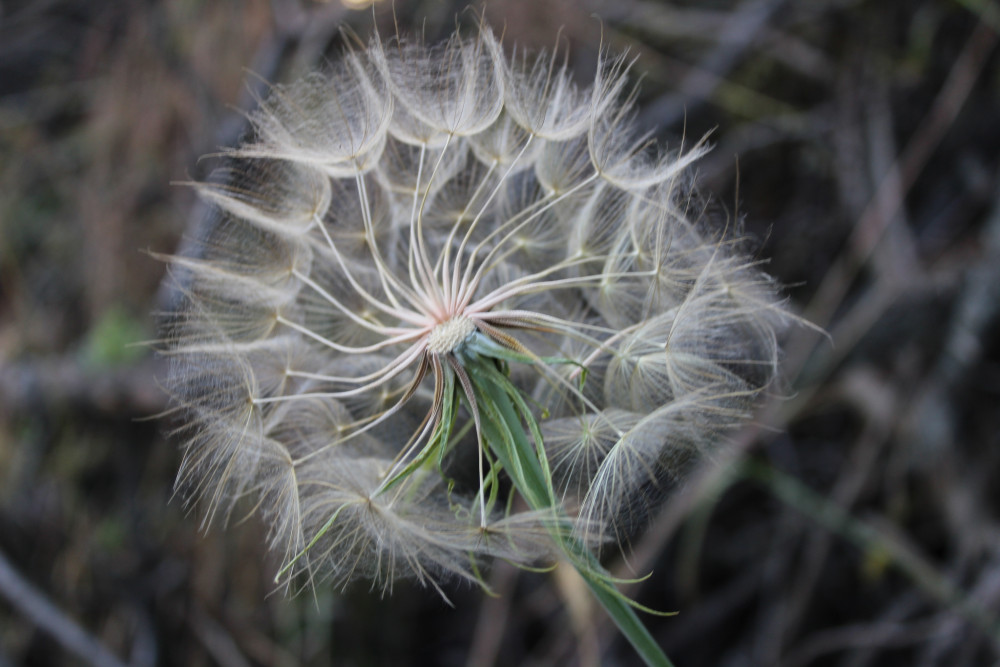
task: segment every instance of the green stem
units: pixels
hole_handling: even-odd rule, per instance
[[[814,491],[797,479],[765,463],[748,460],[742,467],[742,473],[748,478],[763,484],[778,498],[791,507],[854,544],[863,551],[878,553],[888,557],[891,563],[907,576],[924,592],[956,611],[992,639],[995,645],[1000,645],[1000,620],[994,611],[983,606],[939,572],[928,559],[914,548],[893,537],[871,522],[858,519],[831,500]]]
[[[516,388],[495,366],[493,360],[480,357],[465,365],[475,390],[482,417],[483,438],[522,495],[533,509],[559,511],[549,472],[542,462],[545,453],[535,450],[527,436],[521,422],[527,422],[541,448],[541,439],[533,419]],[[616,589],[610,575],[586,546],[569,532],[570,526],[567,518],[556,516],[550,532],[589,587],[596,598],[647,665],[654,667],[673,667],[671,663],[637,615],[633,602]]]

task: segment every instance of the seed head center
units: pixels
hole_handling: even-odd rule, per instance
[[[472,320],[463,315],[456,315],[440,323],[432,329],[427,338],[427,350],[434,354],[446,354],[452,352],[464,342],[476,329],[475,325]]]

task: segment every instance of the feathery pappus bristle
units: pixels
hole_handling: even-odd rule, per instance
[[[528,565],[566,556],[587,570],[585,555],[627,538],[689,467],[715,449],[777,375],[778,334],[788,320],[770,280],[721,233],[712,233],[693,210],[690,165],[707,150],[703,142],[682,150],[657,150],[632,126],[634,96],[627,93],[628,60],[604,57],[591,87],[576,85],[559,53],[506,55],[491,31],[483,26],[470,37],[457,32],[442,45],[376,37],[329,68],[290,85],[275,85],[251,117],[251,137],[222,155],[224,165],[196,189],[215,210],[216,220],[190,255],[170,259],[181,303],[163,329],[184,457],[177,488],[188,498],[207,501],[207,520],[226,517],[240,498],[262,514],[283,564],[277,579],[344,584],[362,577],[384,591],[403,576],[432,585],[450,576],[478,581],[482,561],[497,557]]]

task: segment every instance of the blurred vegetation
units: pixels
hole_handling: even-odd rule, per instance
[[[734,435],[731,453],[691,479],[632,544],[623,575],[652,575],[629,591],[644,604],[680,614],[645,620],[677,665],[980,665],[1000,662],[1000,171],[1000,65],[996,51],[1000,12],[991,0],[741,0],[683,1],[513,0],[488,4],[484,15],[508,43],[541,48],[563,39],[585,80],[601,47],[635,55],[643,125],[672,145],[708,134],[715,148],[698,169],[717,224],[742,225],[768,270],[785,285],[792,307],[828,333],[800,327],[787,340],[786,381],[752,427]],[[167,407],[156,381],[159,363],[139,341],[155,336],[152,313],[170,298],[157,292],[165,267],[146,252],[173,253],[203,216],[190,191],[170,184],[205,174],[199,156],[236,141],[264,81],[286,81],[335,56],[346,34],[422,26],[430,40],[451,30],[460,4],[443,0],[380,2],[374,9],[303,0],[155,1],[24,0],[0,3],[0,666],[83,664],[182,665],[633,665],[633,655],[565,573],[528,574],[499,563],[489,575],[499,598],[466,588],[448,591],[453,608],[432,592],[402,583],[384,600],[361,586],[286,599],[273,591],[274,563],[254,518],[202,531],[198,516],[170,496],[179,455],[153,416]]]

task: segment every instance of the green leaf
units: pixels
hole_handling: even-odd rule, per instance
[[[486,443],[510,476],[515,486],[533,509],[559,511],[544,451],[533,448],[522,425],[522,419],[540,449],[543,443],[539,428],[519,391],[490,361],[477,358],[466,366],[476,394],[476,400],[481,408],[482,426]],[[636,608],[652,612],[631,600],[615,588],[613,579],[586,546],[573,536],[568,519],[554,521],[550,532],[570,562],[585,580],[596,598],[647,665],[658,667],[673,667],[671,663],[637,615]]]

